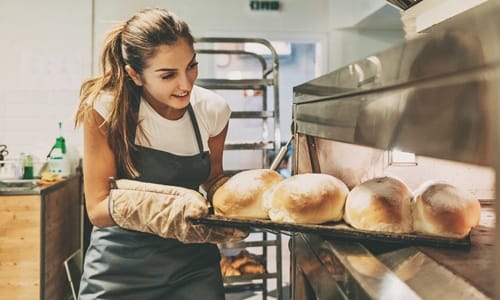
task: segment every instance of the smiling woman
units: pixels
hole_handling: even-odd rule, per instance
[[[102,74],[83,83],[80,103],[75,124],[84,126],[84,187],[87,213],[94,226],[90,244],[86,253],[83,275],[80,286],[79,299],[224,299],[224,292],[219,262],[220,254],[215,243],[246,238],[247,233],[237,229],[196,225],[187,221],[187,217],[198,217],[208,214],[209,203],[199,191],[200,187],[213,193],[215,183],[223,178],[222,157],[229,119],[231,112],[225,99],[211,91],[194,85],[198,75],[197,62],[189,26],[174,14],[164,9],[148,9],[139,12],[125,22],[118,24],[107,36],[101,58]]]
[[[198,74],[196,56],[194,52],[193,45],[181,39],[179,42],[173,45],[163,45],[159,46],[154,56],[149,61],[148,65],[140,75],[129,65],[125,66],[125,69],[137,86],[143,87],[143,97],[160,115],[169,120],[176,120],[184,115],[190,100],[190,93]],[[183,57],[176,57],[176,53],[180,53]],[[166,68],[165,64],[171,67]]]

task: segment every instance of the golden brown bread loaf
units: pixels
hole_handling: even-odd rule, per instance
[[[276,171],[268,169],[255,169],[238,172],[227,181],[214,193],[213,200],[214,212],[218,215],[229,217],[249,219],[253,218],[262,219],[268,219],[268,212],[263,206],[263,199],[266,193],[279,182],[284,178]]]
[[[292,176],[278,183],[265,200],[265,206],[269,208],[269,216],[271,220],[278,222],[309,224],[319,224],[331,221],[338,221],[342,219],[343,211],[346,198],[349,191],[346,185],[340,180],[332,175],[322,174],[305,173]]]
[[[221,256],[220,265],[222,274],[224,277],[235,276],[239,276],[242,274],[241,273],[238,269],[234,268],[231,264],[232,259],[229,257],[225,256]]]
[[[244,274],[265,274],[266,272],[266,271],[265,267],[261,264],[247,263],[240,267],[241,273]]]
[[[267,273],[266,268],[260,257],[247,251],[248,250],[242,249],[238,255],[234,256],[226,256],[222,255],[221,257],[220,264],[223,277],[246,275],[244,274],[262,274]]]
[[[467,236],[472,228],[479,224],[480,216],[480,203],[472,194],[448,183],[440,181],[429,181],[424,183],[415,191],[412,203],[413,217],[413,228],[416,233],[445,237],[460,238]]]
[[[406,184],[397,178],[386,176],[371,179],[363,182],[352,189],[347,197],[344,215],[344,220],[349,224],[355,228],[363,230],[393,233],[408,233],[412,231],[411,207],[411,200],[412,196],[410,191]]]

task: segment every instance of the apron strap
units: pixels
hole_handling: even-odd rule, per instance
[[[136,118],[137,123],[139,119],[139,110],[140,106],[141,98],[140,96],[136,97],[133,97],[131,103],[130,102],[130,107],[132,110]],[[137,130],[137,126],[135,126],[132,133],[132,143],[136,144],[135,143],[136,134]]]
[[[195,133],[199,149],[200,153],[203,153],[203,145],[199,128],[196,117],[192,108],[191,103],[189,103],[188,108],[188,110],[190,117]]]

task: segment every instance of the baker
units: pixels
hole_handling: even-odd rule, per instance
[[[224,99],[213,92],[194,85],[198,72],[194,41],[187,24],[172,13],[164,9],[147,9],[137,13],[125,22],[120,23],[110,32],[105,41],[101,59],[101,74],[83,83],[75,125],[83,125],[84,137],[83,165],[86,208],[90,220],[94,226],[85,259],[78,299],[205,299],[225,299],[219,260],[220,256],[216,242],[243,239],[248,234],[233,228],[210,227],[191,224],[186,217],[205,216],[208,212],[208,202],[199,192],[200,185],[210,196],[223,176],[222,157],[230,113],[230,109]]]

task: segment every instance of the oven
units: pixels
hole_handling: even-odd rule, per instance
[[[484,4],[455,17],[440,28],[381,52],[352,63],[330,73],[294,87],[293,112],[293,140],[292,173],[327,173],[342,179],[350,189],[368,179],[380,176],[393,175],[404,180],[411,189],[415,189],[424,181],[433,179],[444,180],[469,191],[481,202],[481,223],[469,233],[470,245],[438,244],[428,246],[417,241],[411,242],[335,238],[311,232],[295,232],[290,240],[292,299],[487,299],[496,296],[495,286],[499,286],[500,272],[495,253],[497,241],[495,227],[496,171],[498,167],[497,148],[499,130],[496,118],[500,111],[500,13],[500,7],[491,0]]]

